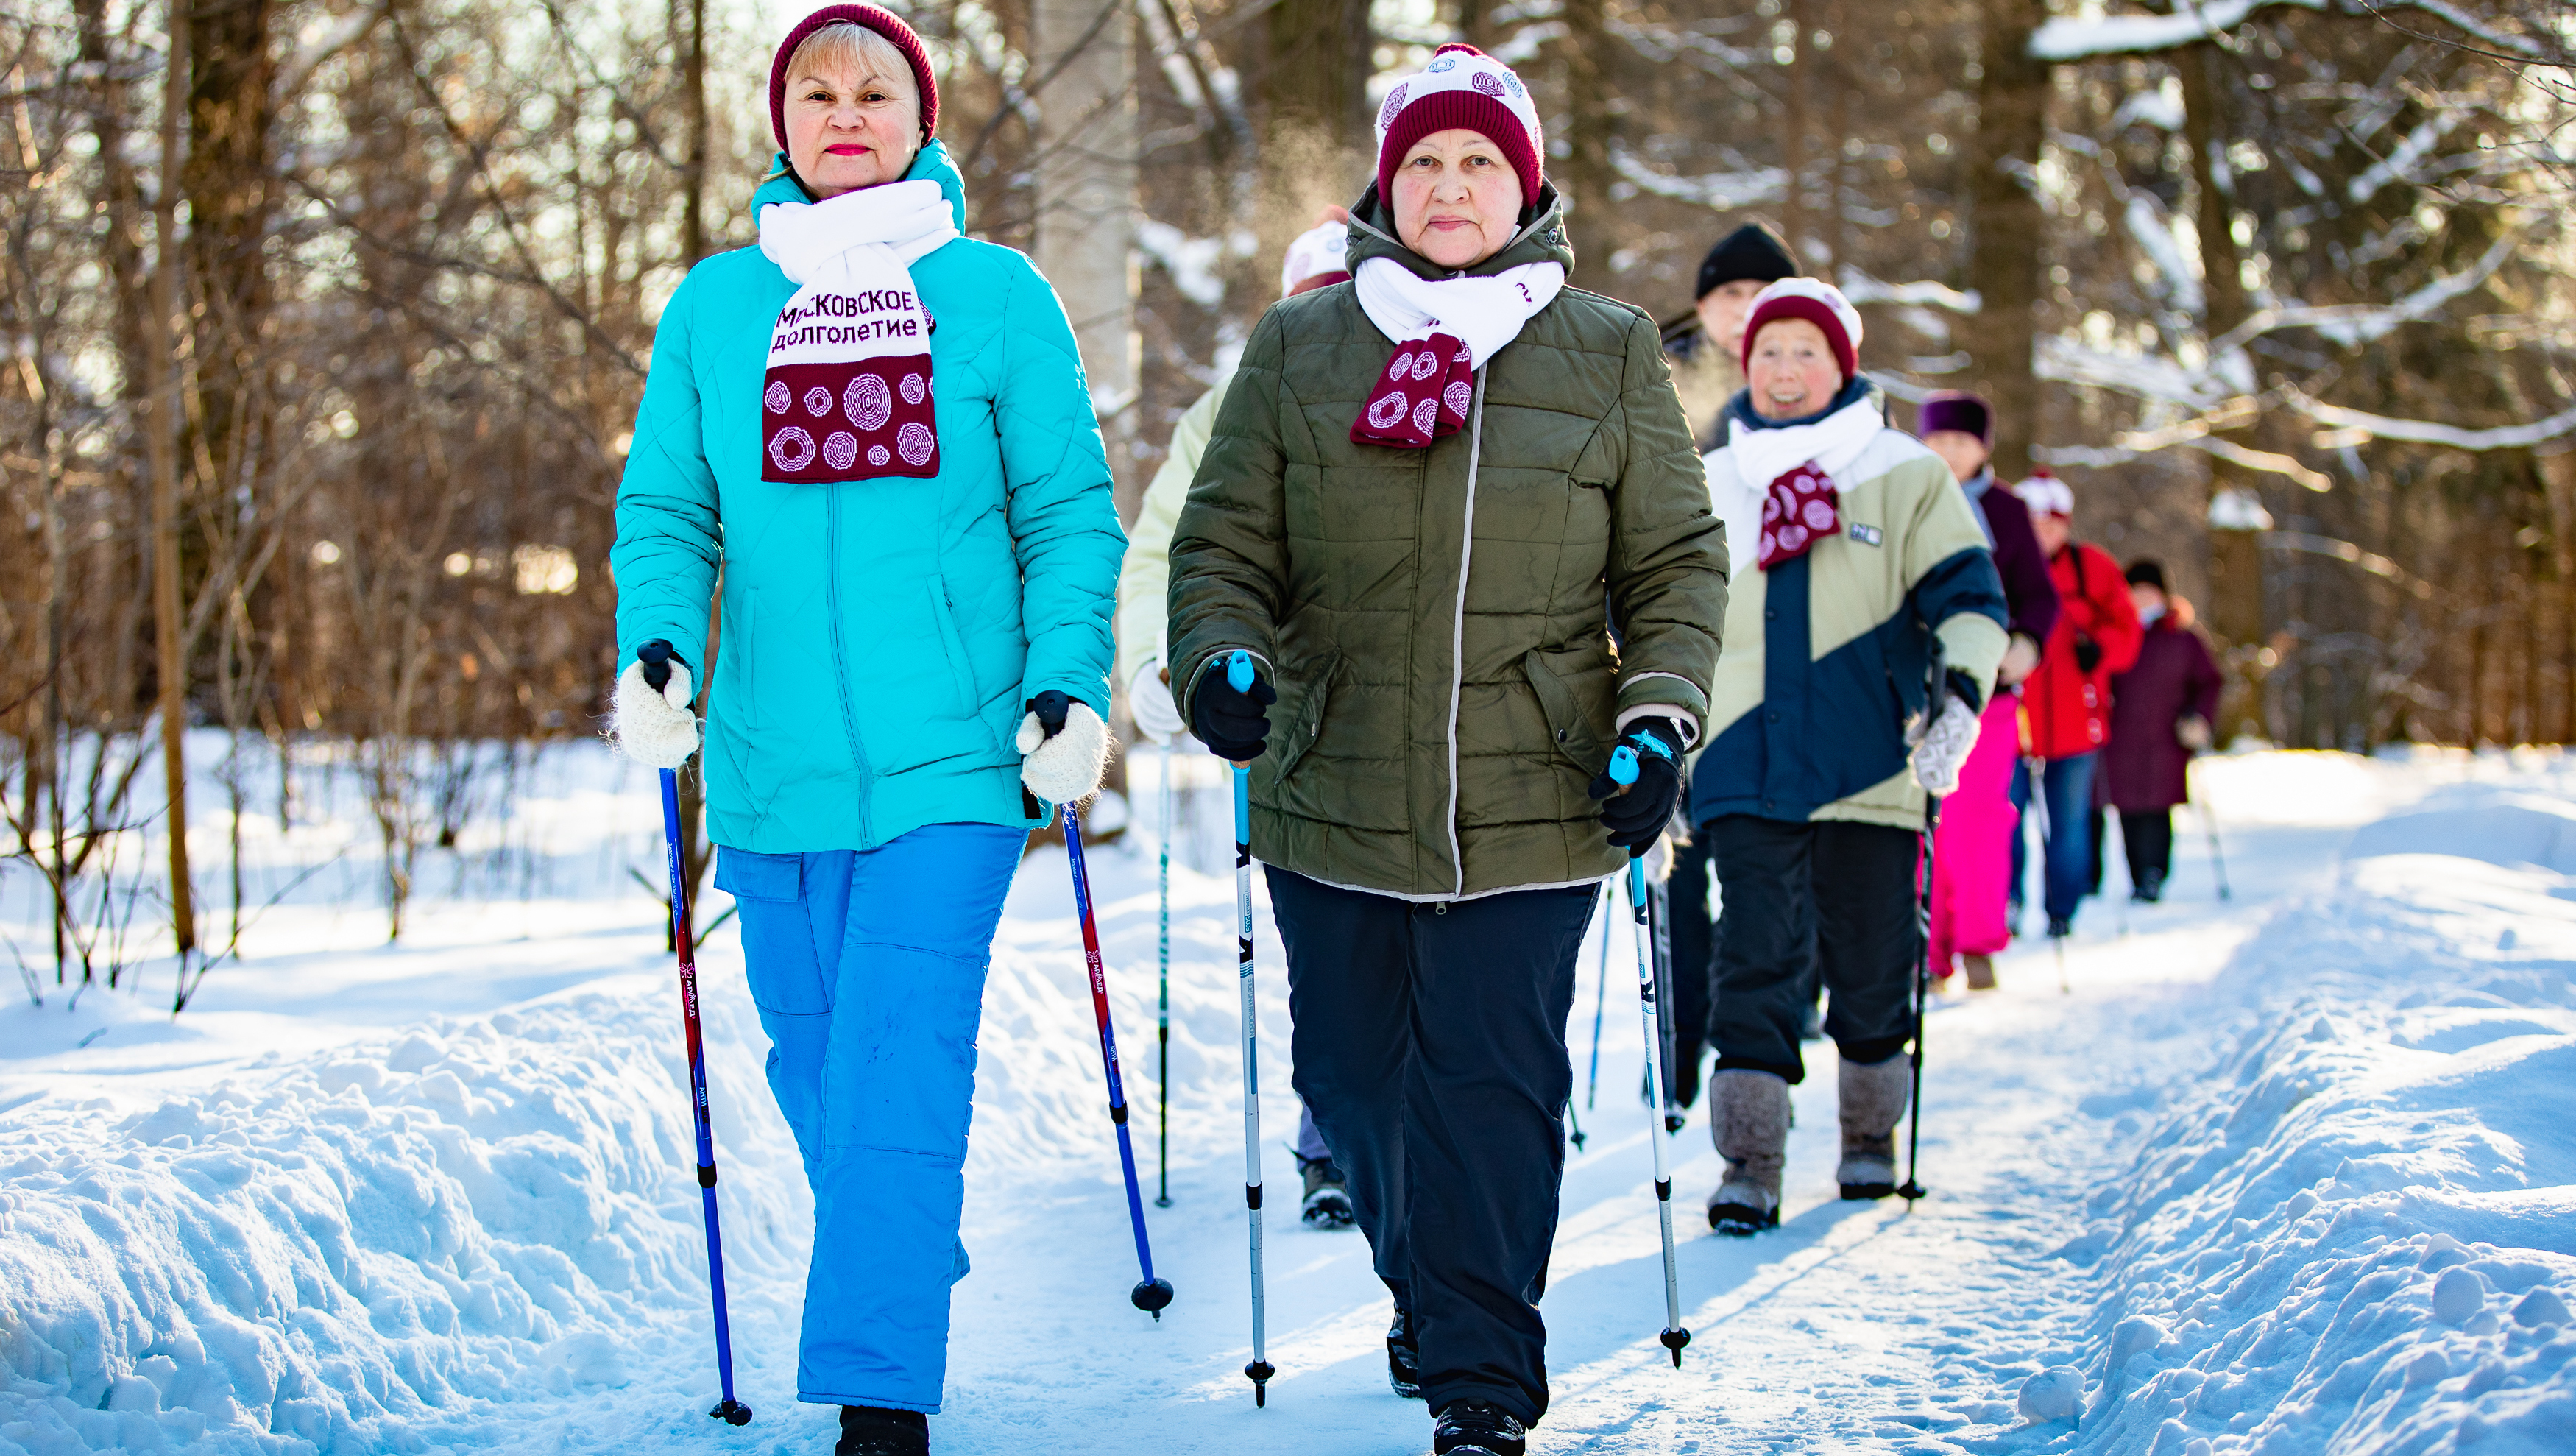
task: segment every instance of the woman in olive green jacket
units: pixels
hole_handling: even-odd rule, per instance
[[[1198,737],[1226,758],[1253,759],[1253,852],[1265,861],[1291,982],[1295,1082],[1351,1180],[1352,1199],[1397,1307],[1390,1376],[1438,1414],[1435,1450],[1516,1456],[1547,1403],[1543,1328],[1535,1304],[1555,1223],[1574,960],[1600,881],[1659,834],[1678,796],[1678,757],[1699,736],[1725,608],[1726,550],[1652,321],[1632,307],[1562,286],[1570,258],[1534,109],[1518,76],[1470,48],[1449,46],[1390,92],[1379,118],[1378,182],[1352,210],[1352,281],[1281,301],[1255,329],[1180,518],[1171,553],[1169,661],[1181,708]],[[1616,796],[1601,770],[1623,741],[1646,760],[1635,789]],[[1221,663],[1239,649],[1260,665],[1248,694],[1229,687]]]

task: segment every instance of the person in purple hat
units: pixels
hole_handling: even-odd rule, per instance
[[[1959,789],[1944,802],[1936,835],[1929,946],[1932,973],[1946,980],[1963,963],[1970,990],[1995,987],[1992,958],[2010,942],[2009,901],[2012,839],[2019,823],[2009,795],[2012,771],[2020,747],[2020,686],[2036,667],[2059,612],[2058,596],[2027,509],[2011,490],[1997,490],[1992,472],[1993,414],[1986,400],[1970,392],[1939,392],[1922,401],[1917,418],[1917,436],[1944,461],[1978,509],[1978,519],[2002,581],[2009,613],[2009,643],[1997,678],[1998,690],[1985,709],[1977,747],[1961,771]]]

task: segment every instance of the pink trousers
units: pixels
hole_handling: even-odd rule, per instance
[[[2019,751],[2018,696],[1999,691],[1983,712],[1978,741],[1962,769],[1958,791],[1941,802],[1935,839],[1928,953],[1932,974],[1951,975],[1957,954],[1995,954],[2007,948],[2011,837],[2018,819],[2009,797],[2010,776]]]

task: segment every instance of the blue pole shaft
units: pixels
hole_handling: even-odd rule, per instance
[[[1071,803],[1061,806],[1061,824],[1067,846],[1101,1048],[1135,1245],[1145,1285],[1155,1281],[1131,1139],[1121,1068],[1117,1052],[1081,838],[1080,813]],[[1159,1308],[1153,1312],[1159,1322]]]
[[[673,940],[678,961],[692,1093],[698,1180],[701,1188],[715,1334],[723,1403],[714,1414],[722,1416],[735,1407],[735,1389],[716,1190],[717,1174],[713,1150],[691,920],[675,771],[664,769],[659,774],[665,834]]]

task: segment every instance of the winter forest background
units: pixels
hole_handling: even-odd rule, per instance
[[[1073,312],[1130,512],[1179,412],[1223,374],[1276,287],[1283,243],[1364,185],[1376,91],[1451,37],[1497,52],[1536,81],[1586,286],[1681,320],[1700,253],[1745,216],[1767,217],[1865,309],[1867,363],[1897,399],[1974,386],[1999,404],[2003,474],[2045,462],[2075,482],[2083,531],[2121,556],[2161,556],[2224,650],[2233,680],[2225,734],[2360,751],[2400,739],[2472,745],[2576,739],[2576,453],[2576,12],[2553,0],[2178,0],[2169,7],[2035,0],[920,0],[901,5],[942,68],[942,132],[967,176],[974,232],[1033,252]],[[9,873],[43,882],[55,943],[17,948],[31,984],[113,971],[139,936],[219,949],[242,923],[241,825],[294,822],[297,755],[332,757],[362,788],[380,840],[389,929],[399,936],[415,861],[504,794],[543,744],[595,734],[612,671],[611,508],[659,309],[693,260],[752,240],[747,202],[770,149],[761,88],[770,45],[803,1],[0,0],[0,800]],[[165,728],[214,727],[235,853],[170,874]],[[1705,368],[1677,366],[1697,419],[1716,406]]]

